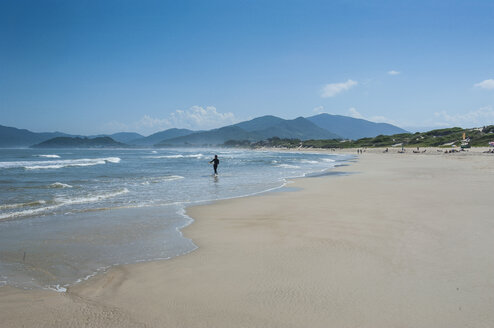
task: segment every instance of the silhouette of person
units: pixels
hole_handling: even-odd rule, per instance
[[[213,163],[214,173],[216,176],[217,174],[217,168],[219,164],[219,160],[217,155],[215,155],[214,159],[209,162],[210,164]]]

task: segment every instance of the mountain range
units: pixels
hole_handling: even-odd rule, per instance
[[[133,140],[129,140],[129,144],[133,145],[144,146],[152,146],[159,143],[164,140],[189,135],[196,132],[188,129],[182,129],[172,128],[167,130],[166,130],[155,133],[146,137],[141,136],[140,138],[134,138]]]
[[[301,117],[291,120],[287,120],[268,115],[257,118],[236,124],[208,131],[196,132],[182,136],[164,140],[157,144],[158,147],[175,146],[202,145],[211,145],[222,144],[229,140],[247,140],[252,142],[274,137],[305,140],[314,139],[341,139],[341,137],[325,129],[319,127],[305,118]]]
[[[387,123],[377,123],[361,119],[338,115],[333,115],[325,113],[306,118],[318,126],[339,135],[345,139],[355,140],[363,138],[375,137],[379,135],[390,135],[404,133],[408,132],[408,131]]]
[[[56,137],[31,146],[33,148],[123,148],[129,146],[127,145],[116,141],[110,137],[105,136],[103,137],[86,138],[76,137]]]
[[[75,135],[59,132],[45,132],[39,133],[30,131],[26,129],[21,129],[0,125],[0,148],[27,147],[58,137],[79,138],[85,137],[80,135]],[[109,137],[115,141],[120,143],[127,144],[136,139],[145,138],[141,135],[133,132],[122,132],[118,133],[87,136],[91,139],[103,137]]]
[[[144,136],[133,132],[123,132],[112,134],[106,134],[88,137],[91,139],[97,137],[108,137],[115,141],[113,145],[107,139],[102,145],[117,146],[149,147],[154,146],[162,147],[173,146],[204,146],[219,145],[231,140],[243,140],[254,142],[274,137],[286,139],[312,140],[343,139],[357,139],[365,137],[374,137],[378,135],[388,135],[408,132],[400,128],[390,124],[372,122],[344,116],[325,114],[320,114],[309,118],[300,117],[289,120],[269,115],[223,127],[206,131],[194,131],[186,129],[178,129],[174,128],[158,132],[148,136]],[[45,133],[37,133],[27,130],[4,126],[0,125],[0,147],[29,147],[57,137],[74,138],[74,143],[63,138],[63,143],[74,146],[82,142],[81,147],[88,145],[88,140],[79,135],[72,135],[59,132]],[[60,144],[60,139],[54,144]]]
[[[59,132],[37,133],[24,129],[19,129],[0,125],[0,147],[26,147],[52,138],[66,136],[71,136],[64,133]]]

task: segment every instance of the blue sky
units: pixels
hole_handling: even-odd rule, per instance
[[[206,1],[42,1],[0,0],[0,124],[40,131],[60,131],[85,134],[125,131],[135,131],[146,134],[172,127],[207,129],[267,114],[290,118],[325,112],[393,123],[406,128],[429,128],[443,126],[480,126],[494,123],[494,1]]]

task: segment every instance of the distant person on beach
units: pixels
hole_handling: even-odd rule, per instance
[[[217,168],[219,164],[219,160],[217,155],[215,155],[214,159],[209,162],[209,164],[213,163],[214,173],[216,176],[217,174]]]

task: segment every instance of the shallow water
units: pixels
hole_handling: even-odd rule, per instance
[[[192,241],[182,236],[179,229],[192,220],[184,215],[186,205],[248,195],[282,187],[288,178],[323,172],[347,160],[348,156],[321,154],[235,150],[190,149],[72,150],[0,149],[0,283],[29,288],[40,287],[62,290],[66,287],[113,265],[169,258],[189,252],[196,248]],[[219,177],[212,176],[212,166],[207,163],[217,154],[220,160]]]

